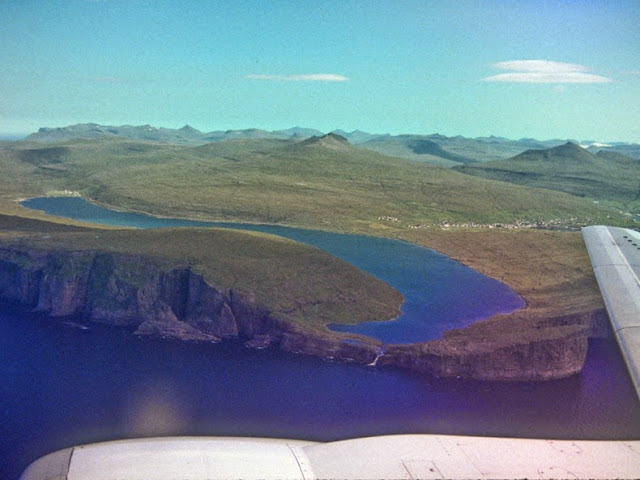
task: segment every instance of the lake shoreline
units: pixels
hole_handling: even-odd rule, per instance
[[[544,380],[562,378],[580,373],[583,365],[587,346],[587,330],[583,324],[588,321],[579,316],[570,318],[563,316],[547,318],[547,324],[526,325],[507,335],[503,332],[498,335],[493,327],[496,323],[495,318],[509,318],[513,314],[498,316],[486,321],[477,322],[469,327],[446,332],[444,338],[405,346],[384,346],[385,354],[379,358],[379,364],[414,370],[440,377],[458,377],[491,380]],[[366,338],[355,343],[344,343],[345,337],[329,331],[311,331],[289,326],[273,335],[273,332],[259,332],[256,338],[247,338],[251,345],[260,348],[275,346],[287,351],[368,364],[376,359],[382,347],[380,342]],[[177,336],[190,337],[181,328]],[[147,329],[148,332],[163,332],[157,327]],[[171,312],[156,316],[166,319]],[[479,330],[482,335],[475,335]]]

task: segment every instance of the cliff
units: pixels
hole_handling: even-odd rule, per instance
[[[582,370],[588,347],[586,327],[577,325],[550,327],[528,337],[514,338],[509,342],[499,341],[458,341],[446,338],[420,344],[387,346],[384,355],[378,359],[377,365],[389,365],[426,373],[440,377],[461,377],[481,380],[538,381],[567,377],[578,373]]]
[[[271,332],[277,323],[271,318],[267,309],[254,303],[250,296],[231,290],[221,291],[211,286],[199,275],[186,268],[177,268],[164,272],[151,259],[116,254],[91,252],[23,251],[0,249],[0,296],[55,317],[80,315],[91,320],[121,326],[134,327],[137,334],[149,334],[191,340],[218,341],[225,338],[250,338]]]
[[[138,335],[156,335],[178,339],[216,342],[225,339],[240,339],[253,348],[273,347],[285,351],[362,364],[399,367],[443,377],[459,377],[489,380],[545,380],[569,376],[581,371],[587,349],[587,328],[579,325],[550,324],[536,327],[535,332],[497,338],[493,341],[473,341],[473,336],[454,331],[441,340],[409,345],[383,345],[375,339],[311,328],[277,317],[267,306],[256,301],[251,293],[215,287],[188,267],[162,265],[148,257],[96,251],[70,251],[8,247],[0,249],[0,298],[11,300],[54,317],[79,315],[94,321],[133,328]]]

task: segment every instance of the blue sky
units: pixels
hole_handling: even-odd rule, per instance
[[[90,122],[113,125],[144,124],[177,128],[189,124],[204,131],[257,127],[272,130],[300,125],[326,131],[359,129],[375,133],[440,133],[446,135],[563,138],[640,142],[640,1],[578,1],[276,1],[28,0],[0,0],[0,133],[34,132],[38,127]]]

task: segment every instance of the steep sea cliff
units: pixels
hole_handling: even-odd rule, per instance
[[[581,371],[587,351],[587,328],[579,325],[562,325],[562,320],[532,328],[532,335],[514,335],[510,338],[498,338],[492,342],[475,342],[472,335],[457,334],[424,343],[388,346],[372,338],[310,328],[278,317],[266,305],[256,301],[251,292],[216,287],[188,267],[161,265],[152,258],[99,251],[75,251],[13,247],[0,248],[0,297],[56,317],[79,315],[94,321],[132,328],[138,335],[154,335],[189,340],[216,342],[225,339],[240,339],[253,348],[272,347],[291,352],[312,355],[335,360],[404,368],[442,377],[458,377],[491,380],[546,380],[571,376]]]

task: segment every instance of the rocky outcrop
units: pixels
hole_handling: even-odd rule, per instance
[[[281,349],[288,352],[318,356],[331,360],[347,361],[362,364],[370,364],[375,360],[382,348],[381,342],[368,337],[364,337],[356,339],[343,337],[336,335],[332,332],[311,332],[298,328],[293,327],[284,331],[279,345]]]
[[[164,271],[147,258],[91,252],[51,252],[21,251],[2,249],[0,253],[0,297],[17,302],[32,309],[56,317],[79,315],[92,320],[119,326],[134,327],[137,334],[150,334],[182,339],[214,341],[227,338],[250,338],[268,333],[275,324],[267,308],[257,305],[249,296],[229,290],[220,290],[208,284],[203,277],[186,268],[174,268]]]
[[[510,342],[460,342],[446,338],[421,344],[405,345],[390,345],[385,348],[385,354],[378,359],[377,365],[389,365],[422,372],[441,377],[459,377],[486,380],[535,381],[556,379],[570,376],[580,372],[584,363],[588,346],[587,328],[579,325],[569,325],[548,328],[541,332],[536,332],[535,338]]]
[[[538,325],[530,336],[520,334],[492,341],[475,338],[473,334],[451,332],[442,339],[420,344],[400,345],[383,345],[373,338],[329,331],[310,330],[302,325],[279,318],[249,292],[217,288],[189,268],[163,265],[149,258],[101,252],[79,251],[39,251],[32,248],[0,248],[0,298],[15,301],[27,307],[56,317],[78,315],[95,321],[132,328],[138,335],[156,335],[187,340],[216,342],[225,339],[240,339],[253,348],[278,348],[285,351],[362,364],[397,367],[443,377],[458,377],[488,380],[547,380],[573,375],[582,369],[586,353],[590,319],[583,326],[574,318],[551,319]]]
[[[574,325],[578,325],[585,328],[589,338],[610,338],[613,334],[609,318],[605,308],[598,308],[593,310],[583,312],[564,315],[547,317],[536,322],[536,326],[543,329]]]

